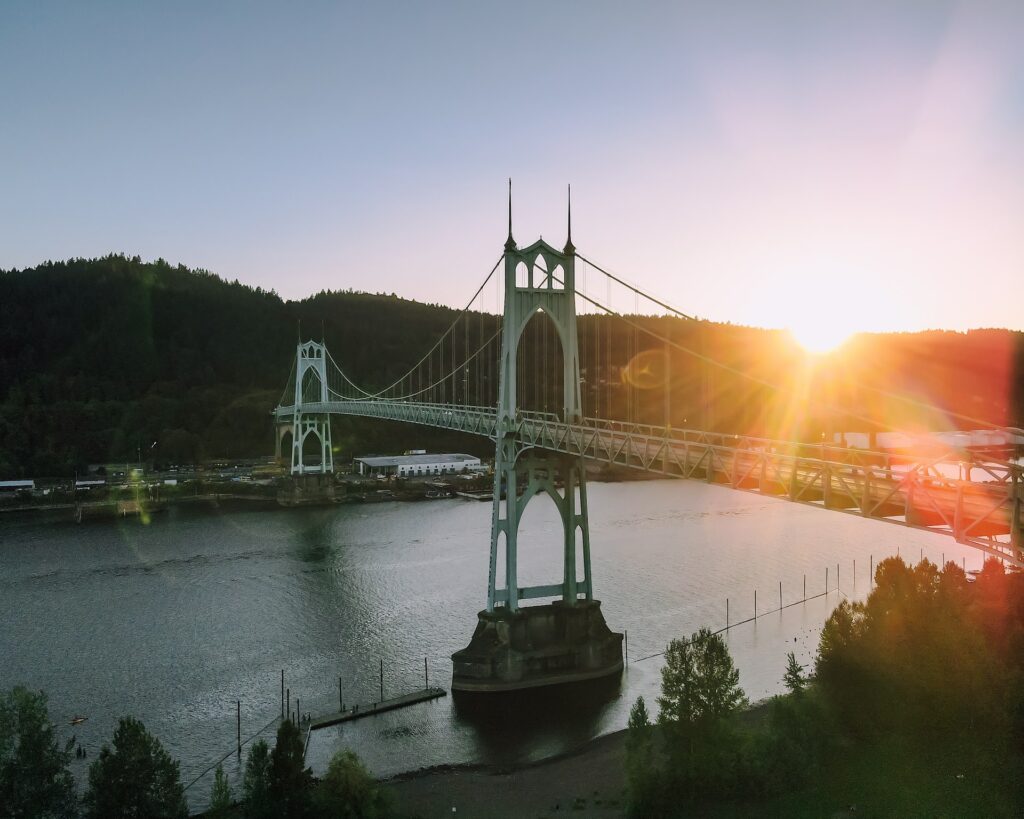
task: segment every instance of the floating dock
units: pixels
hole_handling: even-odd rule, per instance
[[[455,494],[459,497],[477,501],[493,501],[493,491],[474,491],[470,490],[468,491],[457,491]]]
[[[444,688],[430,687],[418,691],[366,705],[357,705],[350,708],[314,719],[309,724],[309,731],[315,730],[412,705],[446,696],[446,692]]]

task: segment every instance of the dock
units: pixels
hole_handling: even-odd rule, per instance
[[[459,497],[479,501],[489,501],[493,500],[493,491],[478,491],[468,490],[466,491],[457,491],[455,494]]]
[[[443,688],[429,687],[418,691],[366,705],[357,705],[344,710],[313,719],[309,724],[309,731],[321,729],[333,725],[350,721],[446,696],[447,692]]]

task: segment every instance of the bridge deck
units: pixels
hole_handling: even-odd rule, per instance
[[[913,460],[879,452],[825,445],[815,445],[591,419],[569,424],[549,413],[522,413],[516,418],[517,432],[523,448],[536,447],[673,477],[693,479],[943,534],[1023,567],[1024,502],[1021,465],[993,459],[964,462],[952,457]],[[388,401],[346,401],[303,404],[302,413],[359,415],[426,425],[495,438],[498,413],[494,408]],[[274,411],[279,423],[294,418],[294,407],[282,406]]]

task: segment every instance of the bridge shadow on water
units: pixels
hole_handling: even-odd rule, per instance
[[[471,694],[452,692],[455,718],[473,728],[479,743],[479,761],[493,765],[508,765],[531,761],[569,751],[599,734],[612,704],[621,696],[621,674],[594,681],[497,694]]]

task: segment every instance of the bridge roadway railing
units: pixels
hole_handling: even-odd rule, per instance
[[[1024,566],[1024,481],[1020,464],[992,459],[968,461],[954,453],[939,451],[931,457],[917,458],[826,444],[803,444],[779,440],[588,418],[569,424],[553,413],[519,412],[515,420],[515,431],[523,448],[537,447],[667,476],[694,479],[947,535],[1018,566]],[[302,412],[356,415],[427,425],[495,438],[497,423],[496,408],[379,400],[346,400],[301,405]],[[274,412],[279,421],[289,420],[295,408],[279,406]]]

